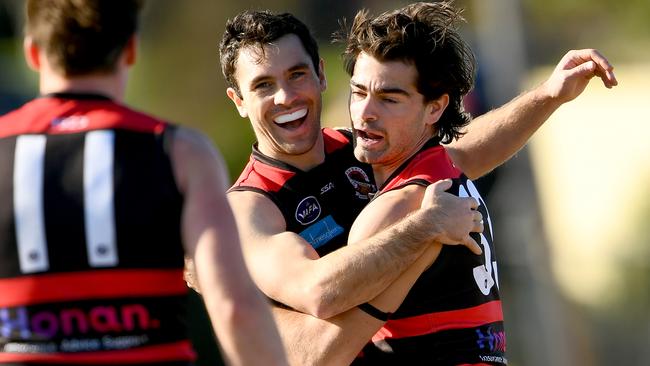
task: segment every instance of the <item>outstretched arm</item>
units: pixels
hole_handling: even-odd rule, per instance
[[[183,238],[187,255],[193,259],[202,293],[211,321],[228,364],[237,365],[287,365],[281,341],[271,315],[269,306],[253,283],[245,267],[234,218],[225,195],[227,179],[221,157],[206,137],[194,131],[179,128],[175,133],[172,151],[172,161],[177,182],[184,196],[184,206],[182,220]]]
[[[471,179],[478,178],[500,165],[521,149],[538,128],[563,104],[577,98],[584,90],[593,77],[599,77],[607,89],[617,85],[612,66],[605,57],[596,50],[590,49],[570,51],[562,58],[548,79],[536,88],[522,94],[510,102],[473,120],[467,128],[463,137],[446,146],[447,150],[455,164]]]

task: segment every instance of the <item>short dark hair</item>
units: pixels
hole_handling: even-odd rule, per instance
[[[317,73],[320,58],[316,41],[306,25],[290,13],[275,13],[268,11],[247,10],[228,20],[226,24],[226,28],[219,46],[221,68],[227,85],[235,90],[237,95],[241,97],[241,93],[235,75],[237,58],[241,49],[248,46],[258,47],[262,57],[264,51],[263,47],[288,34],[295,34],[300,40],[305,50],[311,59],[315,70]]]
[[[44,50],[54,70],[66,76],[76,76],[99,72],[105,73],[114,71],[119,57],[130,38],[137,30],[139,13],[144,0],[29,0],[26,4],[26,33],[33,38],[34,42]]]
[[[457,23],[464,20],[461,15],[461,10],[454,8],[449,2],[427,3],[420,2],[412,4],[398,10],[387,12],[375,17],[370,17],[366,9],[358,12],[349,31],[345,29],[336,36],[338,41],[346,42],[346,48],[343,55],[345,69],[352,76],[358,55],[363,52],[381,61],[400,61],[415,65],[418,75],[416,86],[427,102],[438,98],[444,94],[448,94],[450,98],[449,105],[435,126],[437,135],[444,144],[462,136],[461,128],[469,123],[471,118],[463,109],[462,98],[473,88],[476,72],[476,61],[470,47],[461,37],[457,29]]]

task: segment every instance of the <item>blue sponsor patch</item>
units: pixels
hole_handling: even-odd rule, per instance
[[[309,242],[315,250],[318,248],[330,241],[330,240],[343,233],[344,229],[336,223],[331,215],[328,216],[314,224],[300,233],[299,235]]]

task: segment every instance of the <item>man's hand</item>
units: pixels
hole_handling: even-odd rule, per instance
[[[592,49],[570,50],[560,61],[549,78],[542,85],[548,95],[556,100],[560,103],[568,102],[574,99],[582,93],[591,79],[595,76],[599,77],[602,81],[605,87],[610,88],[618,84],[617,80],[613,72],[613,67],[605,57],[596,50]]]
[[[478,206],[478,202],[473,197],[459,197],[445,191],[453,185],[451,179],[444,179],[428,186],[422,201],[421,208],[431,210],[432,214],[428,215],[438,229],[439,235],[434,239],[439,243],[453,245],[464,245],[477,255],[482,253],[480,246],[470,236],[470,232],[483,232],[482,214],[476,210]]]
[[[184,279],[188,287],[194,290],[200,294],[200,290],[198,281],[196,271],[193,260],[189,257],[185,255],[185,263],[184,270],[183,275],[184,273]]]

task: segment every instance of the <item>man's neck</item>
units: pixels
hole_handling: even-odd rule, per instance
[[[301,154],[283,154],[272,151],[268,151],[260,144],[258,147],[261,153],[274,159],[290,165],[303,171],[308,171],[321,164],[325,161],[325,151],[323,134],[320,131],[318,138],[313,146],[307,151]]]
[[[372,164],[373,173],[377,187],[383,186],[390,176],[400,167],[413,156],[417,154],[430,139],[433,138],[433,132],[423,135],[419,141],[413,145],[411,149],[395,160],[391,162]]]
[[[41,74],[40,83],[40,93],[43,95],[55,93],[80,93],[99,94],[110,98],[116,101],[123,101],[126,87],[126,78],[116,74],[95,74],[72,77],[64,77],[53,73],[48,74]]]

